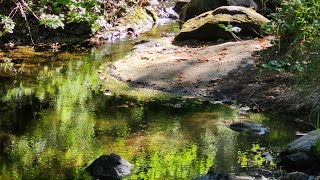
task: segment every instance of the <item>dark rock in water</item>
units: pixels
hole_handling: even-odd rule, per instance
[[[230,129],[231,129],[235,131],[241,132],[245,132],[254,134],[261,135],[265,134],[267,132],[267,128],[262,126],[261,124],[257,124],[244,122],[235,122],[230,125]]]
[[[298,171],[313,175],[317,175],[318,172],[320,172],[320,160],[318,155],[317,154],[316,150],[316,146],[318,142],[320,139],[320,133],[318,130],[314,130],[303,136],[290,143],[286,149],[282,151],[279,155],[278,165],[283,167],[287,172]]]
[[[264,169],[256,169],[248,171],[247,170],[247,175],[250,175],[248,176],[253,177],[257,179],[261,178],[274,179],[274,175],[272,171]]]
[[[90,174],[92,176],[95,178],[100,179],[119,179],[124,177],[129,176],[134,166],[127,161],[119,156],[119,155],[113,153],[109,155],[102,155],[91,164],[86,169]]]
[[[308,176],[310,175],[300,172],[291,172],[293,173],[289,173],[285,175],[280,179],[285,180],[311,180],[316,179],[312,176]]]
[[[259,36],[260,26],[270,21],[260,14],[249,8],[242,7],[238,6],[222,6],[213,11],[209,11],[189,20],[182,25],[180,33],[176,36],[175,40],[177,41],[189,39],[209,40],[228,39],[234,39],[235,37],[229,32],[219,26],[219,24],[223,24],[226,26],[231,25],[234,27],[240,28],[242,30],[238,33],[235,34],[238,36],[251,36],[255,37]]]
[[[182,21],[186,21],[208,11],[213,10],[222,6],[240,6],[245,7],[252,8],[258,12],[262,12],[260,11],[262,10],[264,5],[262,0],[192,0],[184,6],[182,8],[180,11],[180,20]]]

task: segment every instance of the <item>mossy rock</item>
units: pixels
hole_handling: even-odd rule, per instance
[[[230,24],[234,27],[238,27],[242,29],[240,33],[237,33],[237,36],[251,36],[255,37],[259,35],[261,25],[262,25],[270,21],[260,14],[256,12],[252,9],[238,6],[222,6],[213,11],[209,11],[189,20],[183,24],[180,32],[175,39],[177,41],[189,39],[210,40],[226,39],[230,39],[234,38],[231,33],[226,31],[222,28],[217,25],[222,24],[226,26]]]
[[[156,14],[151,10],[149,8],[148,10],[142,7],[138,6],[137,6],[129,13],[123,17],[118,20],[118,25],[116,26],[111,27],[102,32],[96,34],[93,38],[96,39],[112,40],[125,37],[128,35],[128,31],[134,31],[135,34],[141,33],[150,30],[155,23],[155,21],[157,18]]]
[[[180,14],[180,20],[184,22],[201,14],[208,11],[213,10],[222,6],[235,6],[250,7],[258,11],[262,10],[262,5],[261,0],[192,0],[184,6],[182,8]]]

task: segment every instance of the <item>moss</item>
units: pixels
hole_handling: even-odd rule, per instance
[[[224,14],[213,14],[213,11],[209,11],[209,12],[203,14],[199,16],[189,20],[182,26],[181,32],[193,31],[193,30],[197,29],[207,23],[215,24],[222,23],[231,23],[229,22],[238,23],[246,23],[261,24],[266,22],[264,21],[266,20],[262,19],[257,18],[259,17],[251,16],[255,18],[247,18],[249,17],[245,14],[238,14],[234,15]]]
[[[44,51],[40,52],[34,51],[36,50],[32,47],[28,46],[18,46],[18,47],[14,49],[7,52],[0,51],[0,61],[5,59],[8,58],[13,60],[11,61],[22,60],[26,60],[29,62],[33,63],[44,62],[53,58],[59,61],[59,60],[63,61],[72,59],[75,60],[81,59],[82,55],[84,54],[79,52],[75,53],[63,52],[57,54],[57,55],[51,50]]]
[[[216,40],[220,38],[234,38],[223,29],[218,26],[218,24],[226,24],[224,25],[230,24],[239,27],[243,30],[238,34],[241,36],[256,36],[260,30],[260,26],[268,22],[269,20],[257,13],[253,10],[249,8],[241,7],[230,6],[226,7],[220,7],[213,11],[209,11],[202,14],[189,20],[183,24],[180,34],[176,36],[175,40],[195,39],[212,40]]]
[[[125,16],[119,20],[120,24],[125,25],[123,26],[127,25],[132,24],[137,24],[142,21],[142,22],[146,21],[150,18],[146,11],[146,10],[141,7],[137,7],[132,11],[131,11],[129,15]]]
[[[9,56],[12,58],[29,58],[37,56],[39,56],[43,55],[43,54],[39,52],[34,52],[36,51],[32,48],[34,47],[26,46],[18,46],[17,48],[11,51],[10,50]]]
[[[54,57],[58,60],[71,60],[69,59],[75,60],[79,60],[84,56],[80,54],[75,54],[67,52],[62,52],[64,53],[60,53],[56,56]]]
[[[18,46],[18,47],[12,50],[10,50],[7,52],[0,51],[0,60],[3,60],[8,58],[13,60],[11,61],[20,60],[27,60],[31,62],[41,62],[46,61],[47,58],[51,56],[52,56],[53,53],[49,51],[47,52],[36,52],[33,47],[27,46]]]

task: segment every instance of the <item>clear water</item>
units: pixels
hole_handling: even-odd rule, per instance
[[[115,153],[120,155],[135,165],[135,169],[127,179],[193,179],[205,175],[209,172],[229,172],[239,174],[255,168],[276,169],[274,161],[266,158],[263,153],[267,152],[273,156],[294,138],[293,127],[288,126],[283,119],[269,117],[259,114],[241,114],[238,108],[212,104],[199,100],[173,99],[169,101],[155,101],[143,102],[136,98],[107,96],[100,92],[101,82],[98,71],[107,62],[114,61],[126,55],[132,47],[133,41],[127,40],[87,50],[80,59],[64,61],[52,61],[32,68],[32,73],[20,76],[1,76],[0,87],[1,96],[0,111],[0,179],[91,179],[84,169],[95,159],[104,154]],[[233,121],[246,120],[261,123],[269,128],[269,132],[265,135],[261,136],[236,132],[229,129],[228,124]],[[176,31],[178,24],[171,24],[156,28],[140,39],[157,38],[161,32],[169,32]]]

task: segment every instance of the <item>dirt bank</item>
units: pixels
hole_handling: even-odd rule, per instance
[[[117,79],[127,83],[133,87],[139,87],[160,90],[186,96],[192,96],[231,103],[247,105],[258,111],[272,108],[269,102],[273,102],[277,96],[287,90],[286,85],[290,79],[290,75],[282,74],[281,77],[273,75],[269,72],[262,71],[260,66],[263,62],[261,55],[271,46],[270,42],[273,38],[267,38],[252,40],[246,40],[239,42],[222,42],[218,43],[191,41],[180,43],[172,43],[170,38],[163,38],[155,41],[151,41],[136,45],[135,50],[125,58],[110,65],[110,74]]]

